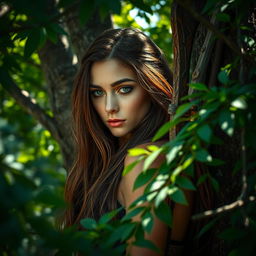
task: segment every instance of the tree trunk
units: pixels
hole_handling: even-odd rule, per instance
[[[69,33],[71,44],[74,54],[76,54],[79,62],[89,45],[95,38],[105,30],[111,28],[112,28],[113,24],[112,23],[111,16],[109,15],[103,20],[101,20],[101,18],[97,10],[83,27],[80,23],[80,22],[78,14],[78,10],[69,13],[65,16],[64,21],[65,26],[66,26]]]
[[[233,47],[232,42],[236,42],[236,31],[227,31],[229,37],[231,42],[224,42],[219,36],[216,40],[215,34],[204,24],[208,22],[219,28],[215,20],[215,13],[210,17],[200,16],[200,13],[206,1],[199,0],[195,1],[187,1],[177,0],[172,3],[171,15],[172,13],[171,23],[173,34],[174,64],[174,87],[176,95],[173,102],[178,105],[181,97],[186,95],[192,93],[191,89],[188,90],[187,84],[193,82],[199,82],[208,85],[208,87],[217,86],[221,86],[217,80],[217,76],[222,67],[230,63],[234,58],[236,49]],[[224,141],[224,145],[211,147],[211,153],[214,157],[218,157],[226,162],[225,165],[209,168],[211,173],[218,181],[220,185],[220,191],[212,198],[214,208],[228,204],[236,200],[240,194],[241,186],[241,179],[240,175],[232,175],[234,165],[241,154],[241,147],[240,134],[236,134],[231,138],[220,131],[215,131],[218,136]],[[210,244],[211,248],[207,247],[202,255],[222,256],[227,255],[230,250],[225,243],[217,237],[218,233],[227,227],[228,217],[224,217],[215,225],[212,231],[213,235],[213,239]],[[236,69],[236,73],[231,74],[232,78],[237,79],[240,71]],[[201,18],[205,21],[207,22],[202,22]]]
[[[71,96],[73,80],[77,70],[77,66],[74,62],[74,56],[78,56],[79,59],[84,53],[88,46],[98,34],[102,33],[106,29],[112,27],[110,15],[102,22],[97,12],[94,14],[86,25],[82,26],[79,20],[77,8],[72,8],[72,10],[64,16],[65,26],[68,28],[71,44],[65,44],[61,39],[55,44],[48,40],[43,47],[39,51],[39,55],[43,72],[45,76],[47,93],[49,98],[52,112],[56,121],[55,124],[60,136],[59,143],[63,158],[64,166],[67,170],[71,168],[74,158],[74,147],[72,129],[71,104]],[[57,11],[53,8],[50,8],[50,12]],[[52,1],[52,5],[54,6],[54,1]]]

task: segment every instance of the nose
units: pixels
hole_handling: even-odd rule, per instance
[[[109,113],[115,113],[119,111],[119,106],[118,101],[115,95],[110,95],[112,94],[108,95],[107,94],[106,101],[106,112]]]

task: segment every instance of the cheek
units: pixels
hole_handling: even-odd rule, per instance
[[[128,107],[129,105],[129,112],[135,117],[140,118],[140,119],[144,117],[148,110],[150,106],[151,102],[151,101],[148,95],[145,95],[144,93],[140,95],[135,95],[131,100],[130,98],[129,104],[125,105]]]

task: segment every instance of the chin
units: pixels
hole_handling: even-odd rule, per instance
[[[112,132],[112,135],[115,137],[120,138],[125,136],[127,134],[125,133]]]
[[[129,134],[129,132],[123,131],[118,131],[117,129],[115,130],[111,130],[112,135],[119,138],[124,137]]]

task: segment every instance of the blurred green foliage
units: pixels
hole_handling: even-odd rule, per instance
[[[115,25],[119,27],[134,27],[138,28],[142,30],[162,49],[171,66],[173,58],[171,48],[172,50],[172,40],[170,32],[171,30],[170,22],[171,8],[171,1],[167,0],[159,1],[152,0],[144,1],[150,9],[146,8],[140,9],[138,4],[136,5],[137,1],[124,1],[122,5],[121,13],[113,15],[114,26]]]
[[[256,108],[255,104],[256,84],[230,80],[230,72],[237,67],[238,60],[234,60],[218,74],[220,87],[207,88],[204,84],[190,84],[196,92],[184,100],[184,104],[179,107],[173,120],[164,125],[153,139],[159,138],[177,124],[190,120],[179,133],[175,139],[159,148],[151,147],[144,151],[133,149],[130,154],[141,156],[145,161],[144,171],[138,177],[134,185],[135,189],[143,185],[148,184],[144,195],[133,204],[128,214],[118,221],[114,217],[121,209],[105,215],[97,222],[91,219],[85,219],[80,222],[86,231],[79,231],[74,227],[59,231],[56,227],[56,216],[60,216],[65,204],[62,199],[64,183],[66,174],[63,168],[59,145],[51,138],[50,134],[17,104],[1,86],[0,91],[1,103],[0,132],[0,199],[1,203],[0,234],[0,255],[69,255],[76,251],[91,255],[119,255],[124,252],[126,246],[124,242],[132,236],[136,237],[135,244],[157,250],[151,242],[144,239],[144,232],[150,232],[153,226],[152,211],[168,225],[173,225],[170,209],[164,202],[166,196],[181,204],[187,204],[182,189],[195,190],[200,183],[208,179],[218,193],[220,187],[218,182],[210,172],[194,184],[188,179],[178,175],[184,171],[188,177],[193,175],[195,162],[200,162],[212,166],[222,165],[225,159],[217,159],[210,151],[210,146],[223,143],[216,133],[217,128],[229,137],[239,134],[243,140],[246,148],[246,158],[237,159],[235,173],[241,172],[245,163],[248,172],[246,196],[255,196],[256,182],[255,168],[256,136]],[[45,83],[36,50],[48,39],[56,43],[58,34],[67,34],[58,22],[59,14],[50,17],[45,14],[47,6],[43,0],[10,0],[0,2],[2,13],[0,27],[2,34],[0,41],[0,84],[8,86],[8,79],[12,79],[24,92],[28,92],[32,97],[47,113],[51,114]],[[170,34],[170,1],[143,0],[135,1],[110,1],[104,0],[90,1],[59,0],[57,8],[65,10],[79,4],[80,9],[80,20],[83,25],[97,8],[103,17],[111,11],[115,26],[122,27],[131,26],[141,28],[164,50],[171,64],[172,58],[172,40]],[[239,255],[252,255],[256,251],[254,239],[256,235],[256,209],[255,202],[233,211],[230,217],[229,227],[218,235],[230,245],[230,256]],[[247,52],[255,58],[255,43],[252,29],[241,22],[251,1],[246,4],[242,0],[220,2],[220,11],[216,18],[225,24],[223,29],[240,27],[242,34],[240,40],[248,47]],[[147,169],[154,160],[163,151],[168,159],[158,170]],[[211,13],[216,7],[217,0],[208,0],[202,13]],[[189,120],[183,115],[194,106],[200,106],[199,111]],[[240,10],[234,22],[228,11],[234,7]],[[141,27],[131,16],[132,12],[142,19],[146,27]],[[142,214],[142,223],[132,223],[131,218],[139,213]],[[256,67],[254,62],[250,68],[249,75],[255,76]],[[201,234],[208,228],[212,227],[221,219],[218,217],[203,230]],[[150,202],[146,207],[140,205],[145,201]],[[131,166],[124,171],[129,173]]]

